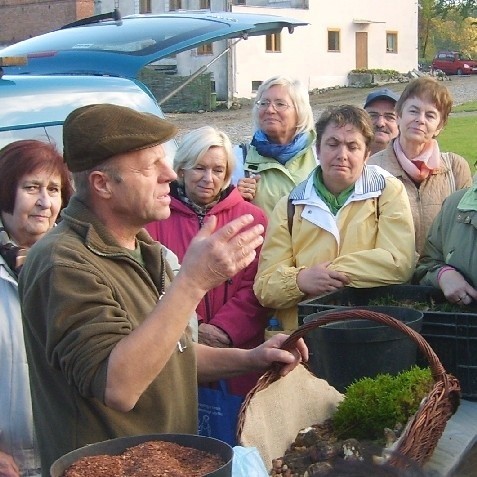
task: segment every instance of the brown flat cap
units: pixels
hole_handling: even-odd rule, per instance
[[[127,107],[110,104],[93,104],[76,109],[69,114],[64,122],[63,131],[64,159],[71,172],[78,172],[91,169],[113,156],[154,146],[165,142],[177,135],[177,129],[175,125],[153,114],[140,112]]]

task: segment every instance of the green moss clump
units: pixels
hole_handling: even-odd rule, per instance
[[[387,374],[381,374],[373,378],[361,378],[346,388],[345,398],[339,405],[333,417],[333,426],[337,436],[344,439],[349,438],[378,440],[383,438],[385,428],[394,429],[397,423],[405,425],[409,419],[418,409],[420,402],[430,391],[433,385],[433,379],[429,368],[414,367],[395,376]]]

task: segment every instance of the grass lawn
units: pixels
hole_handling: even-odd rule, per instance
[[[451,112],[477,112],[477,101],[470,101],[454,107]]]
[[[464,157],[468,162],[473,173],[476,169],[475,164],[477,161],[477,103],[473,101],[475,114],[453,115],[450,116],[447,124],[444,129],[438,137],[439,146],[442,151],[449,152],[454,152]],[[460,108],[466,105],[461,105],[458,110],[467,111]]]

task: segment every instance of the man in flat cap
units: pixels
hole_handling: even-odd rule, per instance
[[[253,370],[265,371],[275,360],[284,363],[283,373],[290,371],[302,359],[307,360],[307,350],[302,341],[290,352],[278,349],[286,336],[281,335],[252,350],[207,347],[192,342],[187,322],[205,293],[234,275],[253,260],[264,231],[261,225],[251,226],[253,216],[244,215],[215,232],[216,220],[211,217],[193,241],[174,280],[160,244],[152,240],[142,228],[146,223],[169,217],[169,183],[177,177],[165,156],[163,144],[176,134],[176,126],[155,116],[108,103],[80,107],[68,116],[64,125],[64,158],[73,174],[77,191],[62,213],[62,222],[31,249],[21,275],[19,289],[23,305],[25,335],[34,401],[34,419],[38,433],[44,477],[48,476],[51,463],[67,452],[87,444],[121,436],[157,433],[197,433],[197,381],[207,382]]]
[[[370,156],[386,148],[390,141],[398,136],[397,116],[395,110],[396,103],[399,98],[398,94],[389,89],[385,88],[371,92],[367,97],[363,108],[368,112],[373,124],[375,135],[370,147]]]

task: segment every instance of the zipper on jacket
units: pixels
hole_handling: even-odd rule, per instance
[[[224,305],[228,300],[228,289],[229,285],[232,285],[232,278],[228,278],[224,284],[224,295],[223,299]]]
[[[206,312],[205,322],[208,323],[210,322],[211,318],[211,308],[209,299],[209,295],[207,292],[205,296],[204,295],[204,300]]]

